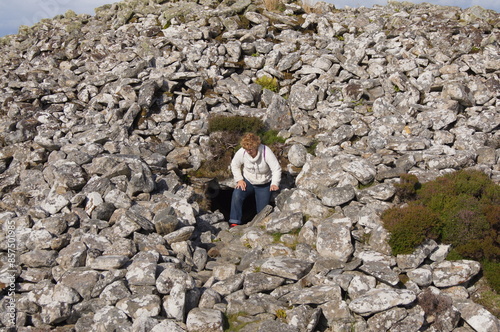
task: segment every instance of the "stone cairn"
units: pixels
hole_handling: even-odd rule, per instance
[[[222,331],[230,325],[248,331],[500,331],[500,321],[474,299],[481,277],[481,264],[471,260],[445,261],[449,247],[429,241],[412,254],[392,256],[379,213],[397,203],[393,186],[402,173],[416,174],[422,183],[462,168],[480,169],[498,184],[500,177],[500,97],[499,14],[489,10],[391,2],[385,6],[338,9],[323,2],[308,7],[286,2],[278,12],[250,0],[222,1],[191,1],[133,0],[98,7],[93,15],[77,15],[71,11],[0,39],[0,287],[0,327],[6,331]],[[210,158],[208,118],[214,115],[257,116],[286,139],[283,187],[275,201],[246,225],[229,229],[222,211],[199,208],[199,187],[186,183],[184,176]],[[267,76],[280,83],[277,92],[262,88],[255,80]],[[220,189],[212,180],[213,196]]]

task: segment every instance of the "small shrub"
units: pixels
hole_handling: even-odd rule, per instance
[[[274,92],[278,92],[279,90],[279,85],[277,79],[273,77],[265,76],[261,76],[255,80],[255,83],[259,84],[263,89],[267,89]]]
[[[481,262],[483,274],[488,282],[488,286],[491,286],[493,289],[486,294],[484,294],[482,301],[485,306],[489,308],[495,308],[496,313],[495,313],[498,318],[500,315],[500,295],[497,293],[500,292],[500,287],[497,286],[500,285],[500,263],[485,260]],[[496,285],[496,287],[492,286]]]
[[[235,132],[241,134],[246,132],[250,132],[257,133],[264,130],[265,126],[262,120],[256,117],[234,116],[219,116],[210,117],[208,125],[209,127],[208,129],[210,133],[221,131]]]
[[[490,285],[495,291],[500,291],[500,278],[498,273],[500,264],[500,186],[491,181],[487,175],[479,171],[473,170],[462,170],[439,177],[434,180],[419,186],[417,181],[411,177],[404,177],[399,185],[395,185],[398,192],[405,197],[415,198],[404,207],[394,207],[383,212],[382,219],[386,228],[391,233],[389,242],[395,254],[412,252],[413,248],[429,238],[439,242],[452,245],[447,260],[470,259],[481,261],[485,267],[484,274]]]
[[[438,238],[440,223],[439,216],[434,212],[422,205],[412,204],[405,208],[394,207],[384,211],[381,217],[385,227],[391,234],[389,242],[394,254],[408,254],[413,252],[415,248],[429,238],[437,240]]]
[[[416,175],[410,174],[402,174],[400,177],[400,182],[393,185],[396,190],[396,194],[400,199],[401,201],[406,202],[412,200],[416,197],[416,192],[419,185],[418,179]]]
[[[417,191],[417,198],[420,202],[439,214],[443,224],[442,233],[442,241],[453,246],[457,253],[466,258],[479,260],[484,258],[495,260],[500,259],[500,219],[498,215],[500,200],[500,186],[496,185],[483,172],[472,170],[464,170],[448,174],[423,185],[421,189]]]
[[[426,316],[430,317],[431,316],[436,317],[433,327],[437,330],[442,331],[446,330],[446,323],[449,319],[446,315],[450,310],[453,306],[453,301],[449,296],[445,296],[438,294],[434,293],[431,289],[427,288],[422,292],[418,296],[418,303],[424,311]],[[444,315],[445,317],[441,317]]]
[[[499,200],[500,193],[496,194],[494,193],[499,191],[493,187],[498,187],[493,184],[486,174],[479,171],[469,170],[464,170],[448,174],[438,178],[433,181],[423,184],[421,190],[418,191],[418,199],[422,201],[425,205],[431,206],[436,210],[441,210],[445,207],[442,204],[446,203],[447,197],[453,197],[462,194],[479,198],[483,196],[483,193],[491,191],[490,198],[484,197],[489,200],[496,197]]]
[[[261,136],[261,140],[263,144],[270,146],[274,144],[281,144],[285,143],[286,140],[278,135],[278,131],[274,130],[268,130],[259,135]]]

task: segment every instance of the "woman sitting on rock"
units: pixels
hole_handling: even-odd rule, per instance
[[[241,224],[243,204],[244,200],[250,195],[255,194],[256,210],[258,214],[264,207],[268,205],[271,197],[271,192],[279,190],[279,184],[281,180],[281,167],[276,157],[270,148],[262,144],[260,139],[256,134],[250,133],[246,133],[242,138],[240,144],[242,147],[236,153],[231,162],[231,168],[236,185],[232,195],[231,207],[229,225],[233,227]]]

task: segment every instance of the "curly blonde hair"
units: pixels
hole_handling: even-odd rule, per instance
[[[257,149],[260,145],[261,144],[261,140],[259,136],[253,133],[245,133],[240,142],[240,144],[244,149],[249,150]]]

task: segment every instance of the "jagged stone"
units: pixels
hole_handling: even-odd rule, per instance
[[[129,261],[128,257],[124,255],[108,255],[104,256],[101,256],[97,257],[90,262],[92,263],[89,264],[92,269],[101,270],[105,270],[118,269],[120,268]]]
[[[195,308],[188,313],[186,324],[188,331],[208,331],[212,332],[224,330],[224,318],[222,312],[218,310],[212,309],[205,309]]]
[[[93,317],[93,321],[92,328],[98,331],[114,330],[118,330],[129,329],[132,324],[128,321],[126,313],[119,309],[114,306],[105,306],[97,311]]]
[[[239,290],[242,288],[244,280],[244,276],[240,274],[237,274],[220,281],[216,282],[212,285],[212,289],[218,293],[223,296],[226,296]]]
[[[21,264],[30,267],[51,267],[55,266],[58,253],[54,250],[35,249],[21,255],[19,259]]]
[[[332,301],[341,301],[341,291],[340,287],[336,286],[325,286],[319,285],[291,292],[280,299],[284,300],[293,305],[302,305],[307,304],[320,305],[327,302]]]
[[[179,283],[173,285],[168,296],[164,298],[163,307],[166,313],[168,318],[174,319],[176,321],[183,322],[186,314],[186,285]]]
[[[356,193],[353,187],[349,185],[349,186],[338,187],[332,188],[325,188],[319,191],[317,196],[321,197],[321,202],[326,206],[334,207],[342,205],[349,202],[356,197]]]
[[[352,221],[348,218],[339,219],[331,218],[322,221],[318,226],[318,234],[316,244],[318,253],[323,257],[339,260],[343,262],[347,262],[353,253],[355,251],[351,241],[351,235],[350,233],[352,225]]]
[[[282,213],[278,212],[274,212],[269,215],[263,223],[267,232],[272,233],[289,233],[301,229],[303,225],[303,214],[298,212],[288,212]]]
[[[280,277],[270,275],[263,273],[258,272],[254,273],[251,273],[245,276],[243,285],[243,289],[246,295],[268,291],[273,290],[278,287],[284,283],[285,279]]]
[[[395,286],[400,282],[399,278],[399,274],[391,269],[387,264],[380,262],[365,262],[358,268],[362,271],[377,278],[379,280],[390,285]]]
[[[156,281],[156,274],[157,268],[158,254],[150,251],[142,251],[133,257],[133,262],[127,267],[127,271],[126,278],[128,283],[132,285],[146,286],[149,285],[155,285]]]
[[[480,269],[480,263],[474,261],[462,260],[460,261],[445,261],[431,264],[433,274],[432,276],[433,284],[437,287],[447,287],[454,286],[468,282],[472,278],[479,273]]]
[[[116,304],[116,308],[120,309],[124,312],[130,317],[134,319],[147,316],[152,317],[159,315],[161,302],[159,295],[150,294],[140,295],[133,295],[129,297],[119,300]]]
[[[428,240],[417,248],[412,254],[404,255],[397,255],[396,258],[398,267],[404,270],[407,269],[414,269],[418,267],[437,247],[437,243],[433,240]]]
[[[186,226],[188,227],[183,227],[164,236],[164,237],[167,242],[168,243],[172,245],[174,243],[185,241],[190,239],[195,229],[194,226]]]
[[[500,330],[500,325],[498,319],[494,317],[491,313],[486,310],[480,305],[473,302],[469,300],[455,302],[460,314],[469,325],[475,330],[496,331]]]
[[[195,285],[194,279],[184,271],[174,268],[165,268],[160,274],[156,280],[156,287],[158,291],[162,294],[169,294],[175,284],[180,284],[184,285],[188,289],[193,289]]]
[[[263,262],[261,266],[261,272],[267,273],[276,276],[294,280],[298,280],[308,273],[312,267],[312,263],[306,262],[301,261],[290,257],[271,257]]]
[[[74,267],[64,272],[59,282],[68,287],[73,289],[77,291],[80,296],[84,299],[89,300],[92,296],[92,291],[94,286],[101,275],[100,273],[89,268],[83,267]]]
[[[415,293],[409,290],[393,289],[389,289],[385,290],[381,289],[372,289],[365,293],[366,294],[355,299],[349,304],[349,308],[356,313],[361,315],[366,316],[389,309],[394,307],[407,305],[412,303],[415,301],[416,297]]]
[[[349,279],[348,287],[345,287],[349,294],[350,298],[354,299],[359,297],[375,287],[377,282],[375,277],[367,275],[352,275],[352,278]]]
[[[117,280],[108,285],[104,288],[99,296],[101,299],[105,300],[108,305],[114,305],[120,300],[129,297],[131,293],[127,286],[125,282],[120,280]]]

